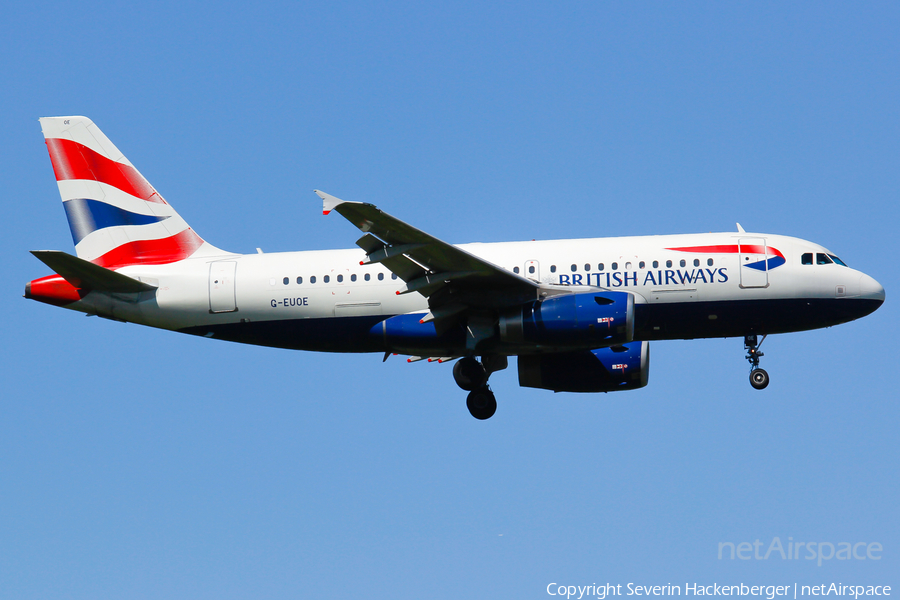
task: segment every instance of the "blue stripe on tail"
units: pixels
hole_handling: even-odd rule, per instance
[[[106,203],[91,199],[78,198],[63,202],[74,243],[77,244],[85,237],[96,230],[114,226],[137,225],[143,225],[155,223],[165,220],[169,216],[156,216],[134,213]]]

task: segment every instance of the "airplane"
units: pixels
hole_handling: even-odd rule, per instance
[[[487,381],[492,373],[507,368],[509,356],[517,357],[519,386],[563,392],[608,392],[644,388],[649,379],[649,342],[658,340],[743,337],[752,387],[763,390],[769,383],[768,373],[760,367],[760,346],[767,335],[829,327],[866,316],[882,306],[886,291],[874,278],[850,267],[823,246],[794,237],[746,232],[738,223],[737,232],[451,245],[366,203],[345,201],[316,189],[326,215],[336,211],[362,232],[357,249],[245,254],[222,251],[200,237],[89,118],[81,116],[41,118],[40,122],[74,242],[76,256],[60,251],[31,252],[55,273],[27,283],[25,298],[97,316],[221,340],[306,351],[379,353],[453,365],[453,379],[467,394],[470,415],[483,421],[494,415],[498,403]]]

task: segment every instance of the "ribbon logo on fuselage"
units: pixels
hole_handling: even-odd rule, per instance
[[[765,258],[741,265],[744,267],[761,271],[770,271],[786,263],[786,259],[780,250],[763,244],[749,244],[735,245],[721,245],[667,248],[667,250],[695,253],[719,253],[761,256]]]

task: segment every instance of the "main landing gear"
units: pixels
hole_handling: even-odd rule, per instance
[[[467,398],[467,406],[472,416],[480,420],[486,420],[493,416],[496,411],[497,403],[494,395],[487,384],[490,373],[507,368],[508,362],[506,356],[484,356],[481,363],[472,355],[458,360],[453,369],[453,375],[457,384],[462,389],[470,392]]]
[[[757,335],[747,335],[744,339],[744,348],[748,352],[746,359],[751,363],[750,382],[752,387],[759,390],[766,388],[769,383],[769,376],[767,372],[759,367],[760,358],[765,355],[758,350],[767,335],[762,335],[762,340],[757,342]]]

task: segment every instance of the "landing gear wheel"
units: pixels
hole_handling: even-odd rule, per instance
[[[759,390],[766,388],[769,383],[769,376],[767,372],[761,368],[757,368],[750,372],[750,382],[752,387]]]
[[[746,359],[751,363],[750,382],[752,387],[758,390],[766,388],[769,383],[769,376],[767,372],[759,367],[760,359],[764,354],[758,350],[767,335],[763,335],[762,340],[758,340],[757,335],[746,335],[744,341],[744,348],[748,352]]]
[[[457,361],[453,368],[453,375],[456,382],[459,387],[466,391],[471,391],[476,390],[484,385],[487,379],[487,374],[483,365],[473,357],[464,357]]]
[[[493,416],[497,407],[495,396],[487,387],[482,387],[470,392],[467,399],[467,406],[470,413],[474,418],[481,420],[486,420]]]

